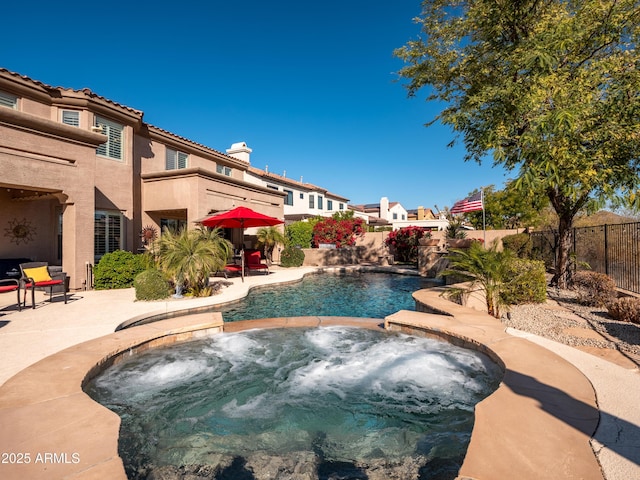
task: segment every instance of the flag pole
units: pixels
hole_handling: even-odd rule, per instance
[[[485,249],[487,248],[486,241],[486,219],[485,215],[484,196],[484,189],[485,188],[481,187],[481,201],[482,207],[483,227],[483,243],[485,247]]]

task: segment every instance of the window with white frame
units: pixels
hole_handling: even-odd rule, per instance
[[[314,209],[315,207],[315,197],[313,195],[309,195],[309,207],[310,209]]]
[[[300,193],[299,196],[300,199],[304,199],[304,193]]]
[[[319,195],[318,198],[318,209],[322,210],[323,208],[323,197]]]
[[[333,209],[333,201],[331,200],[327,200],[327,209],[328,211],[332,211]]]
[[[97,147],[97,154],[108,158],[121,161],[124,159],[123,154],[123,146],[124,126],[96,115],[94,125],[102,127],[102,133],[107,136],[107,142]]]
[[[398,219],[398,215],[397,213],[393,213],[392,218],[393,216],[393,220],[397,220]]]
[[[13,109],[17,109],[17,103],[18,97],[15,96],[5,92],[0,91],[0,106],[7,107]]]
[[[119,212],[99,211],[95,211],[94,220],[94,257],[96,264],[105,253],[110,253],[123,248],[123,215]]]
[[[227,176],[231,176],[232,169],[229,167],[223,165],[217,164],[216,167],[216,171],[219,175],[220,174]]]
[[[293,191],[288,190],[284,189],[284,193],[286,193],[286,196],[284,200],[284,204],[292,206],[293,204]]]
[[[80,112],[76,110],[61,110],[61,122],[64,124],[76,127],[79,127],[80,123]]]
[[[168,148],[166,148],[165,168],[168,170],[182,169],[187,168],[188,164],[188,159],[189,155],[183,152],[182,152]]]
[[[344,210],[344,205],[343,203],[339,203],[339,210]]]
[[[278,186],[269,184],[267,184],[267,188],[274,190],[279,190]]]

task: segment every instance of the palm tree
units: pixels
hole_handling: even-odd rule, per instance
[[[176,295],[180,295],[182,288],[188,287],[195,296],[205,296],[211,294],[208,288],[208,279],[210,274],[223,268],[232,251],[232,245],[220,235],[220,229],[210,230],[204,227],[200,227],[194,230],[183,229],[177,232],[166,228],[157,242],[156,250],[158,262],[161,269],[173,276],[176,287]]]
[[[487,311],[496,318],[500,318],[500,308],[505,306],[504,293],[513,273],[509,267],[515,255],[510,250],[498,251],[496,241],[488,248],[484,248],[480,242],[472,242],[468,249],[452,249],[447,258],[450,263],[450,268],[443,271],[439,275],[446,276],[454,275],[470,282],[470,286],[464,290],[469,294],[478,284],[485,292]]]
[[[271,263],[273,251],[276,245],[285,243],[285,237],[279,228],[273,226],[268,227],[263,227],[257,230],[257,238],[259,243],[263,245],[264,249],[265,257],[269,263]]]

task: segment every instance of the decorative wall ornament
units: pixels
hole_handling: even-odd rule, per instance
[[[140,233],[140,237],[144,246],[148,245],[152,243],[157,237],[157,231],[155,227],[151,226],[145,226]]]
[[[36,227],[32,225],[25,217],[21,220],[16,218],[8,222],[9,226],[5,230],[5,236],[9,238],[10,242],[14,242],[17,246],[21,243],[26,244],[34,240],[34,238],[36,231]]]

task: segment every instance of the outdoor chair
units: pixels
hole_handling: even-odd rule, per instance
[[[24,289],[24,305],[26,308],[26,294],[27,290],[31,289],[32,308],[35,309],[35,289],[44,290],[49,289],[50,302],[52,302],[54,291],[54,287],[58,286],[62,286],[62,291],[64,298],[64,303],[67,304],[66,279],[66,272],[53,272],[50,270],[47,262],[29,262],[20,264],[20,268],[22,273],[22,277],[20,281]]]
[[[267,264],[262,262],[261,258],[261,254],[259,250],[245,250],[245,269],[249,272],[253,270],[264,270],[267,275],[269,272],[269,268]]]
[[[230,273],[234,273],[241,274],[242,272],[242,268],[240,265],[234,264],[228,264],[223,268],[223,272],[225,279],[226,279]]]
[[[14,291],[18,292],[17,293],[17,300],[18,310],[21,311],[20,288],[20,284],[18,280],[14,279],[0,279],[0,293],[6,293]]]

